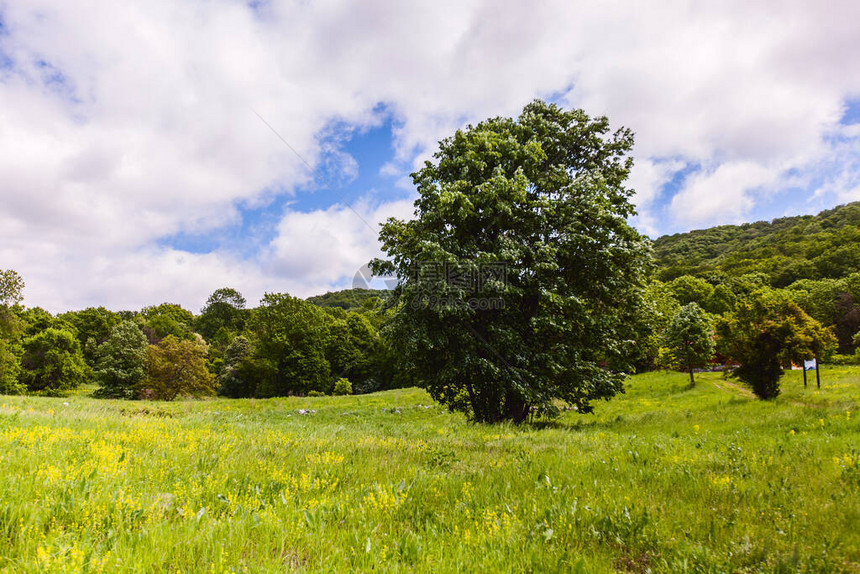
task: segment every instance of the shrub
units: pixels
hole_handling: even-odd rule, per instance
[[[309,397],[321,397],[325,396],[325,393],[319,391],[313,390],[312,390],[307,393],[308,398]]]
[[[834,365],[860,365],[860,351],[850,355],[846,354],[833,354],[827,362]]]
[[[348,379],[344,378],[340,378],[335,382],[333,392],[332,394],[337,396],[350,395],[353,393],[352,385]]]

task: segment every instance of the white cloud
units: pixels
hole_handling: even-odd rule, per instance
[[[757,190],[776,184],[778,174],[764,166],[750,162],[733,162],[723,164],[713,169],[696,173],[690,176],[683,189],[673,197],[670,208],[674,217],[694,225],[707,226],[722,222],[729,223],[741,223],[754,203],[753,196]]]
[[[347,155],[327,156],[321,135],[335,121],[358,127],[379,124],[378,103],[395,116],[396,154],[385,174],[397,177],[399,166],[416,166],[455,128],[490,116],[516,114],[529,99],[551,95],[637,131],[637,166],[633,174],[643,231],[663,231],[661,187],[681,165],[705,165],[668,205],[676,226],[742,220],[791,177],[829,172],[820,193],[841,200],[856,197],[857,149],[831,137],[848,98],[860,96],[860,69],[852,60],[860,48],[860,4],[853,1],[722,2],[718,3],[612,1],[599,3],[493,1],[394,3],[381,0],[305,3],[271,0],[255,10],[242,1],[98,0],[0,0],[0,52],[15,63],[0,72],[0,268],[16,268],[28,282],[28,302],[57,310],[97,303],[133,308],[171,298],[196,309],[202,296],[228,283],[253,291],[284,290],[304,294],[339,281],[378,249],[371,232],[347,208],[332,207],[308,214],[287,211],[271,245],[251,260],[224,252],[185,255],[158,247],[158,240],[172,234],[209,232],[240,221],[238,206],[262,206],[277,193],[292,194],[310,179],[310,169],[257,118],[256,111],[313,167],[329,158],[346,178],[355,177],[355,165]],[[356,210],[373,220],[396,205],[371,208],[357,204]],[[845,159],[845,168],[826,163],[835,150]]]
[[[638,214],[634,220],[634,224],[643,232],[650,235],[659,235],[660,224],[656,216],[652,214],[651,209],[661,193],[662,187],[673,179],[676,174],[685,167],[685,163],[678,160],[655,161],[644,159],[635,162],[628,180],[628,184],[635,192],[633,200],[638,209]]]
[[[813,165],[810,175],[819,177],[823,182],[816,191],[814,199],[826,198],[835,200],[840,203],[844,203],[860,200],[860,123],[848,126],[844,126],[835,132],[826,153],[821,155]]]
[[[274,275],[300,278],[304,284],[314,286],[309,291],[307,287],[300,289],[302,296],[311,295],[323,288],[344,287],[369,260],[382,255],[377,240],[381,223],[391,217],[407,220],[413,213],[413,200],[404,200],[371,207],[362,201],[350,207],[335,205],[325,210],[319,210],[307,213],[289,211],[282,219],[278,227],[278,235],[271,243],[263,259],[264,267]]]

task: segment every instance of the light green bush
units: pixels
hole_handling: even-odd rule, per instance
[[[334,388],[332,394],[338,396],[347,395],[351,395],[353,391],[351,382],[345,378],[339,378],[335,383]]]

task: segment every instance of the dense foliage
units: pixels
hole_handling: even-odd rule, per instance
[[[330,381],[331,367],[324,354],[329,331],[325,313],[320,309],[297,298],[282,294],[266,294],[251,320],[252,330],[256,336],[258,352],[264,363],[255,395],[264,397],[281,396],[293,393],[305,394],[309,391],[325,392]]]
[[[695,384],[694,369],[703,367],[713,357],[715,345],[711,318],[694,302],[683,306],[669,325],[666,332],[666,342],[680,368],[689,371],[691,385]]]
[[[22,366],[21,381],[29,391],[51,394],[74,389],[86,381],[89,371],[82,355],[80,345],[74,334],[66,330],[52,328],[48,328],[23,340],[21,366]]]
[[[412,176],[420,197],[415,202],[415,218],[406,222],[393,219],[384,224],[380,238],[389,260],[373,262],[376,273],[395,273],[401,283],[395,291],[399,307],[389,326],[403,360],[413,365],[418,381],[437,400],[479,422],[524,421],[532,412],[553,412],[558,398],[587,413],[594,399],[608,398],[620,391],[631,354],[622,344],[627,334],[626,320],[638,304],[648,262],[646,242],[625,220],[634,213],[629,190],[623,186],[633,162],[626,156],[633,145],[632,133],[622,129],[610,134],[608,121],[537,101],[527,105],[518,119],[494,118],[463,130],[442,141],[434,159]]]
[[[179,396],[200,396],[213,394],[215,389],[215,376],[206,369],[206,344],[201,340],[183,340],[169,334],[157,344],[148,346],[146,352],[146,368],[147,376],[138,385],[139,396],[156,400],[172,400]]]
[[[147,340],[140,328],[134,323],[130,321],[124,321],[114,328],[106,341],[99,346],[96,352],[95,380],[99,385],[97,396],[131,399],[135,397],[140,384],[146,376]]]
[[[817,215],[789,217],[740,225],[726,225],[657,238],[654,243],[654,250],[659,267],[658,277],[663,280],[671,280],[682,275],[702,275],[717,272],[730,276],[739,276],[750,273],[763,273],[768,279],[768,283],[776,287],[783,287],[801,279],[842,278],[860,269],[860,201],[822,212]]]
[[[779,393],[779,381],[784,367],[794,362],[800,364],[803,360],[826,356],[829,348],[835,345],[835,340],[831,332],[821,326],[783,293],[763,289],[736,306],[734,310],[721,318],[717,325],[722,354],[740,364],[734,371],[735,376],[752,386],[753,390],[760,398],[767,399],[775,398]]]
[[[360,288],[353,288],[351,289],[341,290],[307,298],[306,301],[320,307],[329,308],[337,307],[349,311],[356,311],[375,308],[382,304],[389,297],[389,291]]]

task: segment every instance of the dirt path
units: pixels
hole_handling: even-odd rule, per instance
[[[726,387],[725,389],[714,381],[713,383],[716,388],[730,392],[729,389],[735,391],[748,398],[756,398],[753,392],[729,381],[723,379],[722,384]]]
[[[731,392],[733,391],[748,398],[757,399],[756,395],[751,391],[727,380],[723,380],[720,385],[712,381],[715,387],[726,392]],[[788,401],[793,405],[808,408],[821,408],[821,406],[813,403],[807,403],[799,401]],[[727,388],[723,388],[722,384]]]

